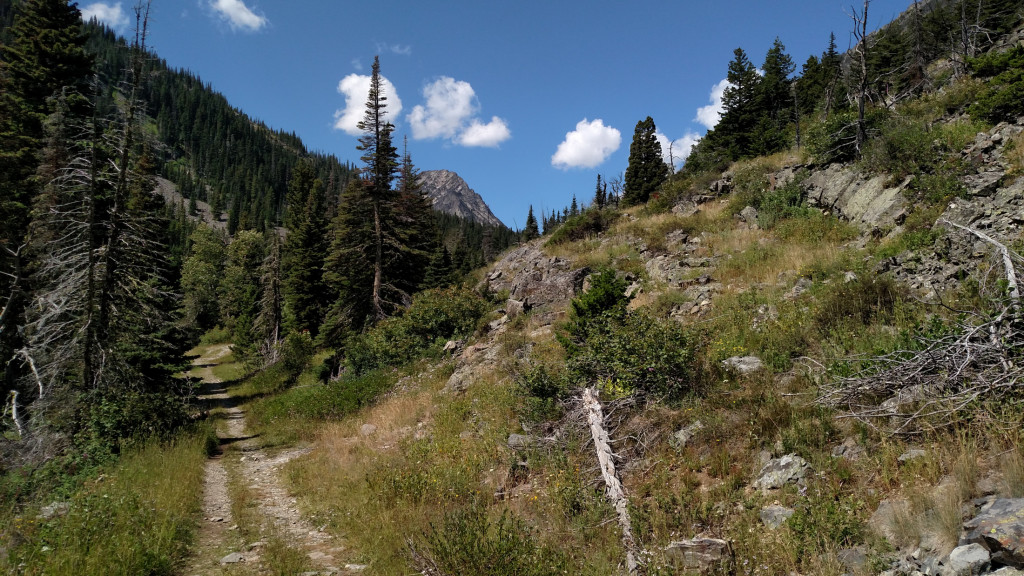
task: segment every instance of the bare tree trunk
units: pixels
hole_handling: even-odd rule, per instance
[[[383,307],[383,302],[381,294],[383,279],[383,235],[382,224],[380,216],[380,200],[374,199],[373,204],[375,235],[375,246],[374,277],[372,295],[372,303],[377,321],[387,317]]]
[[[604,418],[602,408],[598,396],[598,391],[594,388],[588,388],[583,391],[582,400],[587,416],[596,453],[606,487],[606,493],[616,511],[620,528],[622,532],[622,539],[626,552],[626,567],[629,574],[636,574],[638,567],[636,557],[636,543],[632,533],[628,507],[628,501],[616,472],[614,461],[614,455],[610,446],[609,436],[604,427]]]
[[[861,155],[863,147],[867,140],[867,136],[865,115],[868,86],[868,68],[867,63],[868,49],[868,11],[871,0],[864,0],[863,11],[859,16],[855,10],[852,16],[854,20],[854,35],[858,42],[857,52],[861,72],[857,97],[858,115],[855,148],[857,156]]]

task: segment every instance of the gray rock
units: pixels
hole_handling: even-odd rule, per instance
[[[949,576],[974,576],[982,574],[987,571],[990,565],[990,555],[987,549],[978,544],[971,544],[958,547],[951,552],[946,566]]]
[[[703,571],[709,570],[729,561],[732,555],[730,544],[724,540],[708,538],[695,538],[695,539],[671,542],[665,550],[667,558],[679,568]]]
[[[61,517],[67,514],[70,509],[70,503],[62,501],[56,501],[40,509],[39,518],[47,520],[57,517]]]
[[[687,217],[695,215],[700,212],[700,210],[695,202],[691,200],[685,199],[675,205],[672,209],[673,213],[683,217]]]
[[[999,499],[993,502],[987,511],[965,523],[964,527],[967,532],[961,544],[980,544],[990,552],[993,563],[1007,565],[1016,568],[1024,568],[1024,497],[1014,499]]]
[[[773,530],[778,528],[788,520],[795,512],[794,510],[783,506],[773,505],[764,508],[760,511],[759,516],[762,523],[768,528]]]
[[[754,483],[755,488],[764,490],[777,489],[782,487],[789,483],[796,483],[803,479],[811,470],[810,466],[801,456],[790,454],[770,461],[759,471],[759,478]]]
[[[858,444],[855,438],[849,437],[841,444],[837,446],[832,450],[831,455],[837,458],[842,458],[853,461],[858,459],[865,454],[866,450]]]
[[[763,368],[763,363],[760,358],[753,356],[745,356],[743,357],[735,356],[722,361],[722,364],[725,369],[741,375],[747,375],[757,371]]]
[[[813,282],[807,278],[800,278],[791,290],[782,297],[787,300],[794,300],[813,286]]]
[[[221,558],[220,563],[224,565],[229,564],[235,564],[245,562],[245,557],[241,554],[236,552],[227,555]]]
[[[508,447],[513,450],[520,450],[525,449],[535,444],[536,439],[530,436],[518,434],[510,434],[507,441]]]
[[[746,206],[739,214],[740,219],[748,224],[755,225],[757,222],[758,212],[755,208],[751,206]]]
[[[991,576],[1024,576],[1024,571],[1011,567],[1004,567],[991,573]]]
[[[514,318],[522,314],[526,311],[526,305],[522,301],[510,298],[507,302],[505,307],[507,316],[510,318]]]
[[[360,435],[366,437],[370,436],[376,433],[377,429],[376,425],[370,424],[363,424],[360,428]]]
[[[674,433],[669,439],[669,443],[672,448],[678,451],[682,450],[695,435],[705,427],[702,422],[698,420]]]
[[[837,164],[826,169],[814,172],[803,184],[810,205],[824,210],[837,212],[846,219],[856,224],[864,231],[887,227],[897,223],[898,216],[904,212],[908,204],[902,192],[908,182],[894,188],[885,188],[887,176],[879,176],[868,179],[855,170]]]
[[[907,462],[923,458],[927,456],[927,451],[920,449],[911,449],[898,457],[898,462]]]
[[[836,557],[849,573],[858,574],[864,573],[868,566],[869,560],[868,554],[863,548],[858,547],[840,550],[836,553]]]

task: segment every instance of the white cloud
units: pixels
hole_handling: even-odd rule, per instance
[[[337,89],[345,98],[345,107],[335,112],[335,129],[342,130],[351,135],[359,135],[362,133],[356,125],[363,119],[366,103],[370,88],[370,76],[355,74],[350,74],[340,81]],[[387,99],[386,103],[385,118],[393,123],[402,110],[402,103],[393,84],[381,75],[381,87],[384,95]]]
[[[472,147],[495,147],[512,136],[505,120],[495,116],[487,124],[475,117],[479,113],[480,107],[474,90],[468,82],[456,80],[450,77],[441,77],[424,87],[423,95],[426,100],[425,104],[415,106],[407,118],[411,126],[413,138],[418,140],[444,138],[463,146]]]
[[[94,18],[113,29],[118,30],[122,29],[129,24],[128,16],[124,13],[121,1],[114,4],[109,4],[101,2],[97,2],[88,5],[81,9],[82,20],[87,22]]]
[[[695,120],[710,130],[716,126],[720,119],[723,109],[722,99],[726,88],[730,85],[726,78],[712,87],[709,98],[712,103],[710,105],[699,108],[696,115]]]
[[[590,122],[585,118],[576,125],[576,130],[567,133],[565,139],[558,147],[551,160],[553,166],[560,169],[579,168],[592,168],[598,166],[620,147],[622,138],[620,131],[612,127],[604,125],[602,118]]]
[[[257,14],[245,4],[243,0],[210,0],[210,6],[224,20],[228,22],[232,29],[243,29],[249,31],[258,31],[269,23],[266,17]]]
[[[412,49],[411,45],[377,43],[376,48],[376,52],[389,52],[394,54],[407,56],[412,54]]]
[[[414,139],[453,138],[479,109],[476,99],[475,92],[469,83],[448,77],[442,77],[423,88],[423,95],[426,100],[425,105],[416,105],[408,117]]]
[[[478,120],[474,119],[470,125],[463,131],[458,140],[461,145],[469,147],[494,147],[510,138],[511,134],[506,122],[495,115],[488,124],[483,124]]]
[[[660,132],[656,132],[656,138],[661,146],[664,160],[666,163],[670,163],[670,144],[671,146],[671,159],[675,164],[674,169],[679,169],[692,151],[692,146],[700,140],[700,136],[690,130],[680,138],[670,142],[669,138]]]

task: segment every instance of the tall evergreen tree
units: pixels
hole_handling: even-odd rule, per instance
[[[757,84],[756,112],[759,116],[752,139],[750,153],[754,155],[768,155],[783,149],[787,146],[786,130],[794,117],[794,101],[790,76],[795,69],[792,59],[785,51],[785,47],[777,37],[766,55],[760,80]]]
[[[537,218],[534,215],[532,205],[529,208],[528,214],[524,228],[521,234],[522,242],[528,242],[540,236]]]
[[[729,63],[727,77],[729,84],[722,95],[723,110],[720,122],[714,130],[729,158],[734,160],[748,156],[751,152],[751,136],[761,116],[758,104],[758,89],[760,78],[755,67],[741,48],[734,50],[734,59]]]
[[[602,176],[598,174],[593,204],[596,208],[601,209],[605,207],[607,200],[607,184],[602,182]]]
[[[669,171],[662,154],[661,146],[656,137],[656,127],[652,118],[649,116],[637,123],[631,145],[627,169],[625,173],[624,191],[622,200],[625,206],[635,205],[647,202],[651,195],[667,180]]]
[[[318,332],[329,298],[323,278],[324,259],[327,249],[326,224],[324,220],[325,193],[323,184],[315,175],[310,161],[302,161],[296,166],[289,184],[289,199],[293,202],[298,202],[298,206],[288,206],[288,230],[283,253],[283,267],[285,271],[282,284],[282,290],[285,306],[285,324],[290,330],[307,331],[314,337]]]

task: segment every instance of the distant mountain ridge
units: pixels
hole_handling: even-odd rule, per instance
[[[505,225],[495,216],[481,196],[468,186],[464,179],[454,172],[446,170],[423,171],[420,176],[420,183],[425,194],[432,200],[434,209],[446,213],[461,217],[481,224],[497,226]]]

